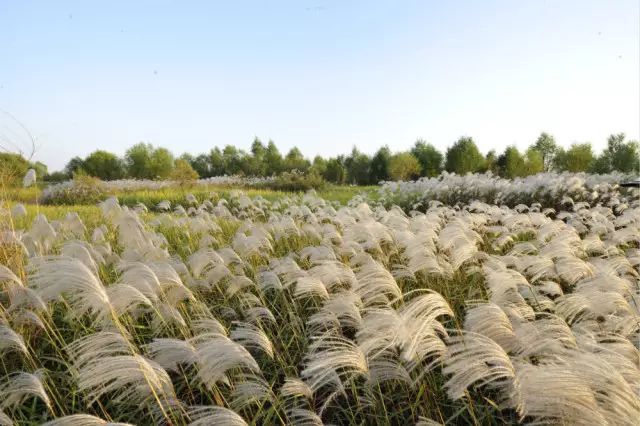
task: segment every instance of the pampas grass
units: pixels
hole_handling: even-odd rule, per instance
[[[128,199],[131,209],[112,198],[104,201],[89,222],[66,210],[49,219],[18,208],[3,209],[21,229],[2,229],[0,243],[22,248],[20,265],[0,265],[0,424],[103,425],[113,424],[220,425],[271,424],[315,425],[328,424],[635,424],[640,415],[640,204],[633,193],[619,190],[608,177],[540,175],[513,183],[489,176],[444,176],[415,183],[385,184],[376,200],[359,196],[343,207],[310,194],[269,200],[240,193],[171,197],[153,199],[166,213],[152,213]]]

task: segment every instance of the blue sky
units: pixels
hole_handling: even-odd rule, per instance
[[[284,1],[58,1],[0,0],[0,109],[18,118],[38,139],[36,158],[59,170],[71,157],[104,148],[122,155],[127,147],[141,140],[170,148],[175,154],[204,152],[229,143],[248,150],[254,136],[274,140],[283,152],[297,145],[306,156],[345,154],[353,145],[370,154],[385,143],[395,151],[409,148],[419,136],[444,149],[462,135],[472,136],[484,152],[514,144],[523,149],[543,130],[553,133],[561,144],[589,141],[601,150],[609,133],[622,131],[636,140],[640,133],[640,13],[638,1]],[[0,112],[0,134],[23,144],[26,138],[7,115]]]

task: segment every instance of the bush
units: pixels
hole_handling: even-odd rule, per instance
[[[83,174],[76,174],[73,180],[49,186],[43,191],[41,201],[45,204],[64,205],[87,204],[95,204],[108,198],[113,193],[100,179]]]
[[[28,161],[18,154],[8,153],[0,153],[0,182],[9,186],[20,184],[23,178],[30,166]]]
[[[290,172],[284,172],[273,180],[259,185],[260,187],[274,190],[291,192],[302,191],[307,191],[311,189],[318,190],[323,188],[326,183],[324,179],[317,172],[312,172],[305,174],[295,171]]]

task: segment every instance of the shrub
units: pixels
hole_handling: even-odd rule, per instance
[[[45,204],[63,205],[86,204],[94,204],[104,200],[111,195],[111,191],[100,179],[83,174],[76,174],[73,180],[50,186],[43,191],[41,201]]]
[[[295,171],[290,172],[285,172],[271,181],[266,182],[259,186],[274,190],[291,192],[300,191],[307,191],[311,189],[317,190],[323,188],[326,183],[324,179],[317,172],[312,172],[305,174]]]

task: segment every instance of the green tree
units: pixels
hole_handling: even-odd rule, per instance
[[[253,142],[251,148],[251,156],[247,156],[246,174],[254,176],[265,176],[267,172],[267,165],[265,160],[266,148],[259,138],[256,137]]]
[[[74,177],[73,176],[73,175],[83,169],[84,162],[82,158],[81,158],[77,156],[69,160],[64,169],[64,171],[68,178]]]
[[[284,159],[284,171],[290,171],[297,170],[301,172],[306,172],[310,165],[309,160],[305,159],[301,152],[297,147],[293,147],[287,154]]]
[[[416,177],[420,176],[421,170],[421,166],[417,158],[412,154],[408,152],[404,152],[392,156],[389,163],[389,168],[388,172],[392,180],[397,181],[403,181],[416,178]]]
[[[419,138],[411,150],[411,152],[419,162],[421,167],[421,176],[434,177],[440,175],[443,170],[443,155],[433,145],[429,144]]]
[[[149,143],[143,143],[141,142],[128,149],[125,154],[124,162],[129,175],[134,178],[147,179],[163,179],[167,178],[173,169],[174,161],[173,155],[165,148],[155,148]]]
[[[515,146],[509,146],[505,149],[504,153],[499,156],[497,162],[500,176],[512,179],[522,175],[524,164],[524,159],[518,150]]]
[[[86,157],[82,164],[82,169],[89,175],[104,180],[111,180],[122,179],[125,175],[124,163],[117,155],[103,150],[96,150]]]
[[[324,179],[329,182],[337,184],[344,184],[347,179],[347,170],[345,165],[343,155],[336,158],[332,158],[327,161],[325,171],[323,174]]]
[[[209,176],[221,176],[227,174],[225,167],[224,157],[220,148],[216,147],[210,150],[208,157],[209,169]]]
[[[312,164],[309,170],[309,173],[314,173],[320,176],[323,176],[326,170],[327,164],[327,160],[325,160],[322,156],[318,155],[317,155],[314,159]]]
[[[147,178],[153,178],[150,172],[151,155],[153,151],[153,146],[150,144],[146,144],[141,142],[129,148],[126,152],[124,160],[128,173],[131,177],[140,179]]]
[[[154,178],[164,179],[168,178],[172,171],[174,167],[174,158],[170,151],[165,148],[160,147],[153,150],[151,155],[150,168],[151,177]]]
[[[370,171],[370,179],[371,183],[376,183],[389,180],[389,176],[388,172],[389,164],[391,157],[391,152],[388,146],[383,146],[375,153],[371,160]]]
[[[547,172],[551,170],[554,164],[554,157],[558,151],[558,147],[554,137],[546,132],[542,132],[535,142],[532,147],[540,153],[542,157],[543,165],[543,170]]]
[[[590,143],[584,143],[582,144],[572,144],[570,148],[566,151],[560,147],[557,152],[554,161],[554,166],[557,170],[573,172],[583,172],[591,169],[594,161],[594,157]]]
[[[365,185],[369,184],[371,182],[370,175],[370,170],[371,160],[367,155],[358,151],[356,147],[353,147],[351,154],[345,159],[345,164],[347,171],[347,176],[348,182],[352,184]]]
[[[544,161],[543,156],[540,151],[534,148],[530,147],[525,153],[524,158],[524,163],[523,176],[533,175],[544,171]]]
[[[211,166],[209,162],[209,156],[205,154],[200,154],[194,158],[189,162],[192,168],[197,172],[200,177],[205,178],[212,176],[211,171]]]
[[[175,161],[173,169],[169,176],[173,180],[179,182],[181,186],[186,186],[193,183],[199,177],[197,172],[193,169],[189,162],[183,159],[179,159]]]
[[[496,155],[495,150],[490,150],[485,157],[485,165],[482,171],[489,171],[495,175],[499,175],[500,172],[499,169],[497,161],[498,161],[498,157]]]
[[[230,145],[226,145],[222,151],[222,155],[224,166],[225,174],[230,175],[239,175],[242,171],[243,165],[242,152],[234,146]]]
[[[471,172],[472,173],[480,171],[484,168],[484,158],[478,149],[472,138],[468,137],[462,137],[452,145],[446,152],[446,163],[445,167],[447,171],[461,175]]]
[[[607,141],[607,147],[603,152],[594,162],[592,167],[592,171],[598,173],[609,173],[615,170],[624,173],[636,173],[640,172],[640,149],[637,141],[632,141],[625,142],[625,133],[611,134]]]
[[[282,156],[274,142],[270,140],[267,145],[266,151],[264,155],[264,160],[266,164],[266,175],[271,176],[279,174],[282,170],[283,164],[283,160]]]

